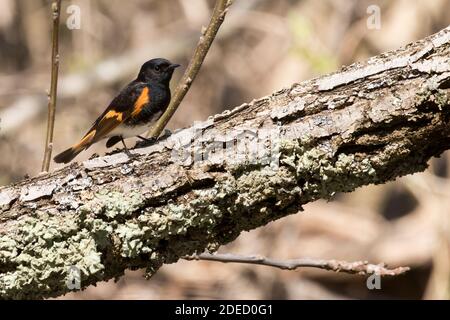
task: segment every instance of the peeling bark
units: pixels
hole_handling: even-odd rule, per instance
[[[69,291],[66,281],[74,265],[81,271],[81,287],[122,275],[125,269],[146,268],[148,275],[153,275],[162,264],[176,262],[180,257],[207,250],[213,251],[236,238],[243,230],[250,230],[300,210],[302,205],[317,199],[328,199],[338,192],[349,192],[362,185],[384,183],[402,175],[423,171],[429,158],[437,155],[450,147],[450,28],[398,50],[344,68],[333,74],[301,83],[210,118],[206,121],[179,131],[155,145],[132,150],[139,156],[130,160],[124,153],[116,153],[76,164],[0,189],[0,294],[3,299],[55,297]]]

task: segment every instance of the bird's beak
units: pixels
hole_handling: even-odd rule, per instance
[[[169,69],[173,69],[172,70],[176,68],[180,67],[180,64],[171,64],[170,66],[169,64]]]

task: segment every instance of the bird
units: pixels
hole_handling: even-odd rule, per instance
[[[107,138],[106,147],[109,148],[121,141],[124,147],[125,152],[130,158],[132,156],[123,140],[130,137],[137,137],[148,142],[150,139],[145,138],[140,135],[149,129],[161,116],[167,108],[171,99],[170,83],[174,70],[180,65],[163,58],[155,58],[144,63],[141,67],[137,77],[121,90],[104,111],[95,121],[92,126],[82,138],[79,142],[54,157],[55,163],[69,163],[81,152],[85,150],[95,143],[99,141]]]

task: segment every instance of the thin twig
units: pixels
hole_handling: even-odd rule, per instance
[[[374,274],[382,276],[394,276],[402,274],[410,270],[410,267],[399,267],[392,269],[387,268],[385,264],[381,263],[376,265],[374,264],[370,264],[366,261],[347,262],[347,261],[313,259],[309,258],[286,260],[277,260],[261,256],[244,256],[226,253],[224,254],[213,254],[203,253],[182,257],[187,260],[200,260],[213,261],[225,263],[238,263],[253,264],[273,267],[285,270],[294,270],[298,268],[310,267],[315,268],[338,272],[343,272],[353,274],[367,275]]]
[[[214,40],[219,29],[224,20],[226,14],[233,1],[234,0],[217,0],[208,26],[206,29],[202,30],[202,36],[201,36],[194,53],[186,70],[182,78],[179,83],[170,103],[166,111],[152,128],[149,132],[148,136],[157,138],[161,133],[175,112],[185,96],[198,73],[207,54],[211,45]]]
[[[44,156],[42,167],[42,171],[48,171],[49,169],[53,145],[53,135],[55,119],[57,92],[59,61],[59,26],[60,18],[61,0],[54,0],[52,3],[52,17],[53,21],[52,40],[52,50],[51,85],[49,95],[48,110],[47,131]]]

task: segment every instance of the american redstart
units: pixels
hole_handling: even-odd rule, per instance
[[[57,163],[68,163],[73,159],[81,152],[102,139],[109,138],[106,143],[106,147],[110,148],[120,141],[122,141],[127,155],[131,155],[125,144],[124,139],[136,136],[144,140],[149,139],[139,136],[151,127],[156,122],[166,109],[171,99],[171,94],[169,84],[175,68],[180,66],[162,58],[158,58],[147,61],[143,64],[136,79],[129,83],[112,101],[106,109],[97,119],[89,130],[79,142],[68,149],[55,156],[53,160]]]

